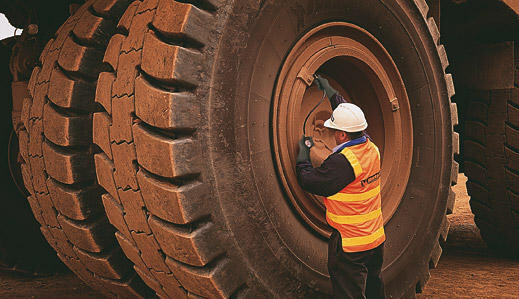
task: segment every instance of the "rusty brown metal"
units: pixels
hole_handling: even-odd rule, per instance
[[[382,155],[382,208],[386,223],[396,210],[404,193],[410,171],[413,144],[411,115],[409,102],[403,82],[395,64],[380,42],[365,30],[355,25],[343,22],[331,22],[317,27],[310,31],[297,42],[287,57],[280,72],[274,96],[272,124],[273,148],[279,176],[288,197],[294,208],[309,226],[322,235],[327,237],[331,233],[325,219],[325,210],[322,197],[312,195],[304,192],[298,184],[295,172],[295,159],[304,118],[320,99],[322,94],[312,82],[314,73],[322,74],[347,100],[358,105],[364,110],[369,124],[368,133],[379,147]],[[324,127],[324,121],[331,116],[331,106],[322,104],[313,112],[306,126],[308,135],[313,137],[316,145],[311,151],[311,159],[314,166],[318,166],[330,153],[336,144],[332,132]]]

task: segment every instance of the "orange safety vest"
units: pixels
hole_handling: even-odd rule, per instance
[[[357,252],[369,250],[377,247],[385,241],[385,236],[381,208],[380,185],[380,154],[376,145],[366,137],[366,142],[346,147],[339,152],[347,158],[353,169],[355,176],[355,180],[340,191],[334,195],[325,198],[326,214],[327,223],[341,233],[343,251],[348,252]]]

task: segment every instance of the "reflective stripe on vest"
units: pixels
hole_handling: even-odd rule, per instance
[[[325,200],[326,210],[326,218],[329,224],[340,232],[342,241],[342,247],[345,252],[354,252],[370,250],[380,245],[385,240],[385,236],[381,209],[380,190],[380,154],[378,148],[368,139],[363,143],[345,147],[340,151],[346,158],[352,166],[355,176],[355,180],[338,193],[328,197]]]

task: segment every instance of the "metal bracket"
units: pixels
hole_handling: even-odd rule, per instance
[[[310,74],[305,66],[303,66],[297,76],[297,78],[301,79],[306,85],[310,87],[312,84],[314,79],[313,74]]]
[[[399,103],[398,101],[398,97],[397,99],[396,97],[391,100],[390,101],[392,109],[393,113],[394,112],[400,109]]]

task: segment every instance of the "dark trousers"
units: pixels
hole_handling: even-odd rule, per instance
[[[351,253],[342,251],[342,240],[339,232],[334,230],[330,239],[328,254],[328,268],[333,288],[333,298],[369,298],[384,298],[384,289],[383,282],[381,278],[381,270],[383,259],[383,254],[384,244],[368,251]]]

